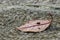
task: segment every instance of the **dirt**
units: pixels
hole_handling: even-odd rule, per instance
[[[60,10],[56,9],[58,10],[53,12],[51,11],[41,11],[43,10],[37,11],[33,11],[26,9],[27,10],[23,9],[22,9],[18,7],[15,8],[14,6],[18,6],[16,5],[20,6],[20,4],[25,4],[26,4],[30,1],[26,2],[27,0],[26,1],[22,0],[16,0],[18,1],[14,0],[13,1],[11,0],[7,1],[9,0],[1,0],[0,5],[0,40],[60,40],[60,13],[59,15],[60,11],[59,13]],[[26,22],[30,20],[37,19],[47,19],[51,17],[47,14],[50,12],[51,12],[53,16],[53,20],[49,28],[48,27],[45,31],[37,33],[25,33],[20,31],[16,29],[16,27],[20,27],[22,25]],[[50,3],[50,2],[49,1],[49,3]],[[54,4],[54,3],[53,2],[53,4]],[[25,5],[23,5],[23,6],[24,6]],[[13,6],[14,7],[12,7],[12,6]],[[55,10],[55,9],[54,8],[54,10]]]

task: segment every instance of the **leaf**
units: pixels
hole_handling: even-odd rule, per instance
[[[25,32],[39,32],[44,31],[48,26],[49,28],[50,23],[51,25],[51,20],[34,20],[30,21],[23,25],[19,27],[16,28],[19,30]]]

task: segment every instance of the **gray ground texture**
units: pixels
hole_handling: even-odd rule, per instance
[[[60,40],[60,0],[0,0],[0,40]],[[52,12],[53,20],[49,28],[46,30],[42,32],[36,33],[25,33],[20,31],[16,29],[16,27],[20,27],[22,25],[26,22],[30,20],[37,19],[46,19],[51,18],[47,15],[50,11],[51,14]]]

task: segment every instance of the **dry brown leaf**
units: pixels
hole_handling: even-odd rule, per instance
[[[32,20],[34,21],[30,21],[24,25],[23,25],[19,27],[16,28],[19,30],[25,32],[39,32],[43,31],[47,28],[48,28],[51,23],[51,20]]]

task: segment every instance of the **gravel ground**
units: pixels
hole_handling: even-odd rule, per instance
[[[23,3],[27,4],[28,2],[32,3],[28,0],[29,1],[25,0],[27,1],[21,0],[0,0],[0,40],[60,40],[60,22],[59,24],[60,20],[60,15],[59,14],[60,12],[55,12],[57,11],[53,12],[49,11],[41,11],[43,10],[38,11],[34,11],[22,9],[18,7],[16,8],[13,6],[18,6],[16,5],[20,6],[20,4],[25,4]],[[45,19],[50,18],[47,14],[49,13],[47,12],[51,12],[53,16],[53,22],[52,22],[50,27],[44,31],[43,32],[35,33],[25,33],[18,30],[15,28],[21,26],[21,25],[30,20],[37,19]],[[51,2],[50,0],[50,5],[52,3],[53,4],[57,3],[55,1]],[[41,2],[43,2],[42,0]],[[58,2],[57,4],[59,4]],[[13,7],[11,7],[12,5]],[[59,9],[58,11],[60,11]],[[31,1],[32,1],[33,0],[31,0]],[[34,2],[35,2],[35,1],[34,0]],[[48,1],[48,3],[49,3],[49,2]],[[57,22],[54,22],[55,21]]]

